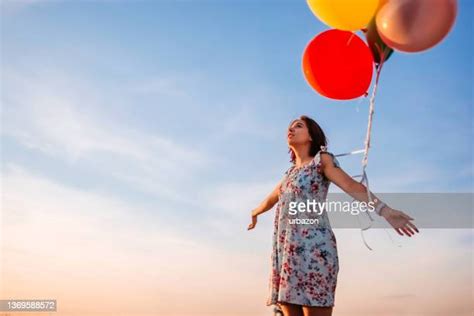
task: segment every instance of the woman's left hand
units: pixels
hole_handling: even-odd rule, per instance
[[[396,230],[399,235],[403,236],[403,233],[410,237],[415,234],[415,232],[419,233],[418,228],[409,220],[414,220],[413,218],[401,211],[393,209],[387,206],[382,209],[381,214],[390,224]]]

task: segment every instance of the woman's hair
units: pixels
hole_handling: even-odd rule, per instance
[[[302,115],[297,119],[303,120],[307,126],[309,134],[312,140],[309,152],[310,156],[315,156],[321,148],[321,146],[327,146],[327,140],[325,135],[322,129],[318,123],[314,120],[306,115]],[[296,155],[290,147],[289,151],[291,159],[290,161],[294,164],[296,161]],[[295,121],[293,120],[289,126]]]

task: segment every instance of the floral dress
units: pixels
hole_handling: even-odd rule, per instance
[[[323,151],[331,156],[336,167],[340,167],[339,163],[333,154],[326,151],[323,145],[311,162],[300,167],[292,166],[286,171],[281,183],[280,196],[276,209],[274,222],[273,245],[271,260],[271,273],[269,283],[269,295],[266,306],[281,302],[309,306],[334,306],[339,262],[335,235],[330,225],[328,216],[324,207],[316,211],[308,212],[296,211],[295,202],[304,202],[311,201],[322,202],[326,201],[330,181],[325,177],[321,167],[321,152]]]

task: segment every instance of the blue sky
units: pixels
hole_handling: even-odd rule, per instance
[[[103,230],[101,225],[118,229],[127,223],[133,223],[137,234],[159,230],[171,240],[189,240],[190,236],[219,250],[232,248],[266,261],[270,239],[271,215],[262,219],[262,230],[256,234],[255,245],[248,249],[248,237],[238,238],[248,223],[248,214],[271,190],[289,166],[285,134],[289,121],[304,113],[321,123],[329,139],[329,150],[336,154],[362,148],[367,126],[368,98],[342,102],[323,98],[307,85],[301,71],[301,56],[306,45],[314,36],[328,28],[313,16],[304,1],[212,1],[31,1],[2,1],[2,175],[8,196],[5,208],[18,211],[4,214],[5,223],[26,224],[38,205],[46,214],[51,207],[65,222],[80,215],[69,213],[73,209],[82,214],[85,224],[94,216],[103,221],[89,237]],[[372,192],[472,192],[473,167],[472,84],[473,77],[472,2],[461,0],[456,24],[447,38],[431,50],[417,54],[395,53],[384,67],[377,96],[368,171]],[[338,158],[341,164],[349,174],[359,174],[361,155]],[[19,212],[17,202],[30,195],[29,207]],[[361,247],[357,230],[348,240],[354,240],[350,247]],[[467,235],[456,232],[450,242],[465,240]],[[133,251],[145,245],[124,240]],[[51,197],[63,193],[71,199]],[[45,223],[54,232],[54,221]],[[11,225],[12,230],[27,227]]]
[[[270,6],[267,2],[229,2],[203,1],[198,3],[165,1],[113,2],[32,2],[29,8],[4,16],[3,55],[7,70],[13,68],[26,72],[57,71],[84,84],[84,89],[94,89],[103,99],[99,110],[121,123],[147,133],[163,135],[188,147],[199,148],[219,161],[207,173],[207,179],[260,180],[278,176],[288,166],[284,131],[290,119],[305,113],[317,119],[328,133],[331,151],[338,153],[363,147],[367,117],[368,99],[340,102],[323,98],[310,89],[303,78],[300,65],[302,52],[309,39],[328,28],[313,17],[304,3],[279,2]],[[473,7],[466,1],[461,1],[457,23],[448,38],[435,48],[420,54],[398,53],[392,57],[383,72],[376,107],[369,171],[378,190],[417,191],[472,191],[472,90],[472,43],[468,39],[473,27],[468,16]],[[356,156],[342,159],[347,168],[357,171],[360,159]],[[223,175],[219,170],[230,165],[234,166]],[[407,183],[393,176],[408,175]],[[85,100],[80,106],[85,109],[92,106]],[[227,136],[214,136],[225,131]]]

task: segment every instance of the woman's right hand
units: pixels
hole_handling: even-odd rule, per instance
[[[251,219],[252,222],[249,225],[247,230],[251,230],[252,229],[256,226],[257,222],[257,216],[252,214]]]
[[[279,199],[282,182],[280,181],[273,190],[267,197],[259,206],[252,210],[251,215],[251,224],[249,224],[248,229],[249,230],[253,229],[256,225],[257,223],[257,216],[260,215],[269,210],[277,203]]]

